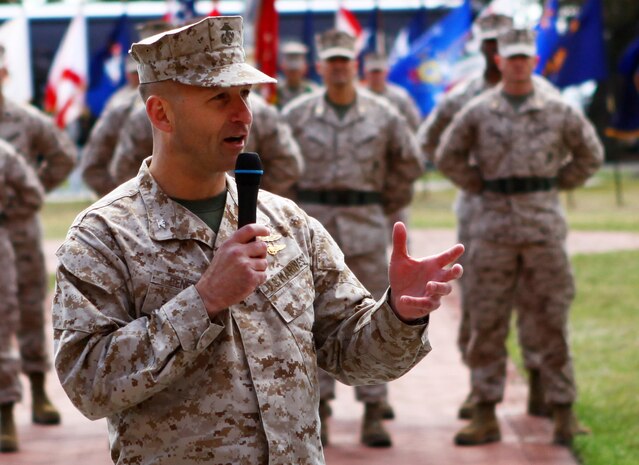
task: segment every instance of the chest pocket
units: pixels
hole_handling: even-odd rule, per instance
[[[277,311],[281,318],[288,324],[292,322],[307,311],[313,304],[315,294],[313,278],[308,261],[302,253],[291,260],[278,272],[258,288]],[[312,321],[307,322],[312,326]]]
[[[149,315],[155,310],[159,308],[175,297],[182,291],[191,285],[196,284],[197,280],[187,278],[161,271],[154,271],[150,280],[144,300],[140,308],[140,316]]]

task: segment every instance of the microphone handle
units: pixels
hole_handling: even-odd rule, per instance
[[[248,224],[255,223],[256,221],[257,198],[258,194],[259,186],[254,186],[245,185],[241,186],[238,186],[238,229]]]

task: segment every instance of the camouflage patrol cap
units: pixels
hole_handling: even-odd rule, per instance
[[[499,55],[507,58],[518,55],[524,55],[530,57],[536,56],[536,51],[535,32],[529,29],[520,29],[514,28],[501,33],[498,37],[498,43]]]
[[[165,32],[174,28],[175,26],[163,20],[151,20],[136,25],[135,29],[141,39],[144,39],[160,33]]]
[[[204,87],[225,87],[277,82],[276,80],[261,72],[245,62],[245,55],[242,45],[242,18],[237,16],[208,17],[195,23],[154,35],[132,45],[130,52],[138,64],[138,71],[141,84],[171,80],[190,85]]]
[[[388,69],[388,61],[386,55],[375,52],[365,54],[364,59],[364,70],[368,72],[369,71],[384,71]]]
[[[481,17],[477,19],[476,23],[479,30],[479,39],[484,40],[497,39],[500,33],[507,31],[513,27],[513,19],[509,16],[501,14],[493,13]]]
[[[331,29],[316,36],[316,42],[318,51],[318,55],[321,60],[326,60],[333,57],[345,57],[353,60],[356,56],[355,45],[355,37],[343,31],[335,29]]]

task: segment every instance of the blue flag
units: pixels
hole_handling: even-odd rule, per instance
[[[469,35],[472,22],[472,13],[469,0],[465,0],[463,4],[449,13],[441,20],[428,29],[410,48],[408,55],[401,58],[391,67],[389,74],[389,80],[405,88],[411,95],[417,103],[423,116],[427,115],[436,104],[437,97],[445,91],[453,76],[453,65],[461,57],[465,43]]]
[[[557,21],[559,6],[559,0],[546,0],[541,19],[536,28],[537,36],[536,40],[537,52],[539,56],[539,61],[535,72],[542,75],[548,61],[557,49],[559,38],[559,34],[557,30]]]
[[[389,64],[394,64],[401,58],[407,55],[411,47],[424,33],[427,29],[428,24],[427,11],[424,6],[421,6],[412,16],[412,18],[408,25],[400,30],[396,38],[392,49],[389,55]]]
[[[308,78],[316,82],[320,82],[320,77],[317,72],[315,65],[317,58],[317,54],[315,42],[314,21],[312,9],[308,8],[304,15],[303,22],[302,41],[308,47],[307,60],[309,65],[308,70]]]
[[[590,80],[601,80],[607,77],[605,47],[603,33],[602,0],[586,0],[578,16],[570,20],[566,33],[560,36],[558,42],[556,50],[546,64],[543,74],[553,83],[560,88],[581,83]]]
[[[616,98],[616,110],[613,116],[610,127],[606,129],[606,136],[622,139],[633,139],[639,137],[639,36],[627,47],[623,54],[618,66],[618,72],[622,76],[623,80],[622,86]]]
[[[130,23],[127,15],[121,15],[103,47],[91,57],[89,75],[89,86],[86,99],[88,105],[93,115],[98,116],[109,98],[115,91],[126,83],[125,62],[131,42],[130,37]]]

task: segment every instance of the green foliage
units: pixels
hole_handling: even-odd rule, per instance
[[[45,239],[53,239],[60,240],[64,239],[69,228],[78,213],[90,205],[91,201],[76,201],[72,202],[46,202],[41,213],[41,217],[43,228],[43,234]]]

